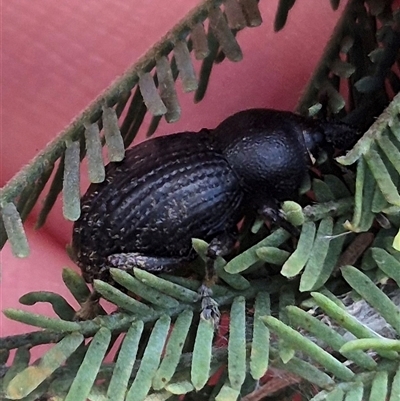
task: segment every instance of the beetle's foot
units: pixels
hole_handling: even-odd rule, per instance
[[[207,297],[202,299],[202,305],[201,318],[207,320],[211,320],[215,328],[218,328],[220,319],[220,312],[218,306],[218,305],[214,299],[210,297]]]
[[[100,298],[97,293],[92,293],[82,304],[81,309],[77,311],[74,317],[74,320],[79,321],[90,320],[104,313],[99,303]]]
[[[86,300],[82,305],[81,309],[77,311],[75,315],[74,320],[80,321],[89,320],[93,319],[101,314],[101,308],[98,301],[96,301]]]
[[[283,212],[272,202],[270,204],[266,204],[259,210],[259,214],[265,218],[269,219],[273,223],[289,232],[293,236],[298,237],[300,233],[298,228],[288,221],[287,221],[285,216]]]
[[[204,284],[199,288],[199,292],[201,300],[201,315],[200,313],[201,318],[207,320],[211,320],[215,328],[217,328],[219,324],[220,318],[220,312],[218,307],[218,303],[212,298],[212,290]]]

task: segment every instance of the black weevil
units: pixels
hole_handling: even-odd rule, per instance
[[[103,183],[91,185],[81,201],[81,217],[74,223],[72,247],[76,262],[80,267],[87,283],[97,278],[110,282],[109,268],[114,267],[129,270],[136,267],[153,272],[169,272],[186,264],[195,257],[191,242],[191,238],[199,238],[209,242],[205,279],[199,291],[202,299],[203,316],[218,321],[219,314],[217,306],[211,297],[210,285],[215,281],[214,262],[218,255],[224,256],[232,250],[237,238],[237,224],[250,209],[290,231],[294,229],[284,218],[279,209],[280,202],[293,198],[306,174],[310,160],[309,153],[314,152],[327,143],[345,148],[356,138],[354,129],[343,123],[309,119],[289,112],[266,109],[252,109],[237,113],[223,121],[216,129],[197,132],[183,132],[148,140],[128,150],[122,162],[107,164],[106,169],[106,178]]]

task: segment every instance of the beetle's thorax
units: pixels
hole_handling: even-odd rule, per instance
[[[238,129],[243,121],[242,113],[238,113],[224,121],[216,130],[216,134],[221,137],[223,152],[231,167],[239,177],[246,192],[252,196],[259,198],[273,198],[279,200],[284,200],[290,198],[298,187],[307,171],[307,149],[303,137],[301,128],[290,119],[282,119],[281,115],[274,114],[267,110],[256,110],[247,113],[249,119],[246,123],[248,130]]]
[[[292,195],[293,189],[293,185],[288,185],[288,180],[291,182],[297,182],[302,179],[307,169],[306,160],[304,156],[304,149],[301,142],[296,142],[295,146],[288,146],[291,141],[291,135],[284,132],[279,135],[268,135],[256,134],[252,136],[246,136],[225,151],[225,156],[234,171],[240,178],[245,190],[251,194],[272,197],[279,200],[284,199]]]

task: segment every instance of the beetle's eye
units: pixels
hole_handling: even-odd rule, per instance
[[[321,144],[325,141],[325,137],[323,133],[320,131],[314,130],[316,131],[303,131],[303,135],[307,149],[311,152],[320,144]]]

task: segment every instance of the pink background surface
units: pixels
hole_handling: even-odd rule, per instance
[[[198,4],[199,0],[150,1],[128,0],[70,0],[66,2],[50,0],[16,0],[2,2],[2,67],[1,90],[2,95],[1,150],[1,171],[0,182],[2,186],[105,88],[193,7]],[[252,107],[270,107],[292,111],[315,66],[340,14],[331,10],[328,1],[301,0],[296,3],[289,17],[287,26],[276,35],[273,31],[273,19],[278,1],[262,0],[260,6],[264,22],[260,27],[245,30],[237,35],[244,54],[244,60],[238,64],[226,61],[215,67],[206,97],[200,104],[193,104],[193,95],[179,92],[182,109],[182,119],[171,126],[162,121],[156,135],[185,130],[197,130],[203,127],[213,127],[233,112]],[[32,227],[37,208],[25,226],[31,250],[30,257],[16,260],[7,244],[1,252],[1,284],[0,309],[19,307],[18,298],[29,291],[46,290],[68,295],[61,278],[62,267],[73,266],[65,252],[65,246],[70,240],[72,224],[62,217],[60,201],[58,202],[44,228],[35,232]],[[0,315],[0,336],[25,332],[28,327],[11,321]],[[20,308],[53,315],[47,304]],[[87,187],[87,180],[83,180],[82,191]]]

